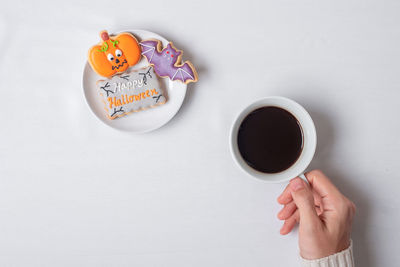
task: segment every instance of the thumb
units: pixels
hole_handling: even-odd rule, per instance
[[[316,212],[314,201],[313,194],[308,184],[300,178],[298,177],[290,180],[290,185],[292,197],[299,211],[300,215],[300,225],[304,223],[310,226],[314,225],[320,220]]]

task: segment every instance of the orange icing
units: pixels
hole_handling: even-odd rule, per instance
[[[150,97],[154,95],[158,95],[158,92],[154,89],[150,89],[152,90],[146,90],[146,91],[136,95],[130,95],[128,96],[127,94],[123,95],[121,95],[121,98],[113,97],[108,97],[107,99],[109,108],[111,109],[114,107],[118,107],[122,105],[130,103],[134,101],[139,101],[146,98],[146,97]]]

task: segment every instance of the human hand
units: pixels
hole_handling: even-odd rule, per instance
[[[285,205],[278,214],[278,218],[285,221],[280,231],[283,236],[290,233],[296,224],[299,223],[299,243],[300,253],[303,258],[311,260],[325,257],[347,249],[350,244],[350,237],[352,221],[355,211],[355,205],[340,192],[320,170],[314,170],[305,174],[308,181],[309,185],[299,177],[292,179],[289,184],[278,198],[278,203]]]

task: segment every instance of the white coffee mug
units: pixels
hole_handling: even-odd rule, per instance
[[[240,112],[233,123],[230,134],[230,142],[231,154],[241,169],[251,176],[261,179],[267,182],[275,183],[287,181],[297,176],[302,175],[310,163],[314,155],[317,142],[316,130],[312,119],[308,112],[300,105],[296,102],[288,98],[277,96],[271,96],[259,100],[249,105]],[[238,147],[237,139],[239,127],[246,116],[253,111],[259,108],[268,106],[272,106],[281,108],[291,113],[298,121],[302,127],[303,135],[303,148],[299,157],[293,165],[284,171],[277,173],[264,173],[256,170],[249,166],[242,157]]]

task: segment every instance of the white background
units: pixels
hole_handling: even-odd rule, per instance
[[[275,217],[280,208],[275,201],[285,184],[270,185],[247,176],[235,165],[229,153],[228,140],[229,129],[236,114],[249,102],[270,95],[282,95],[296,100],[308,110],[315,121],[319,140],[316,156],[311,167],[323,169],[345,194],[358,205],[353,234],[357,266],[399,266],[399,206],[400,178],[398,172],[400,148],[400,76],[400,5],[398,1],[242,1],[94,1],[90,3],[82,1],[2,1],[0,12],[0,126],[0,266],[298,266],[297,232],[284,237],[279,235],[280,222]],[[85,102],[81,84],[83,67],[89,47],[98,41],[98,32],[106,28],[110,32],[129,29],[146,29],[161,34],[185,51],[184,57],[191,60],[197,68],[200,79],[199,83],[189,85],[186,99],[177,116],[163,128],[145,135],[125,134],[107,127],[92,114]]]

